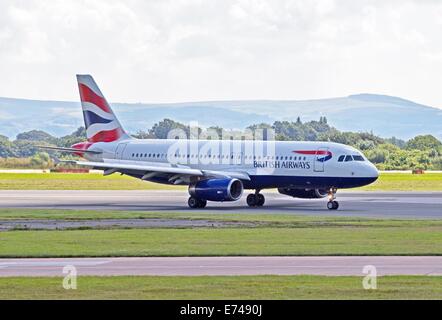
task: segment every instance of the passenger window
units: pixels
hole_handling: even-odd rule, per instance
[[[341,155],[340,157],[339,155],[338,162],[343,162],[345,157],[345,155]]]
[[[353,159],[356,161],[364,161],[364,158],[360,155],[353,155]]]
[[[353,160],[352,157],[353,156],[347,155],[345,158],[345,162],[348,162]]]

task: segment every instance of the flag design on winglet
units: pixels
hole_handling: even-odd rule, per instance
[[[122,139],[129,138],[122,127],[103,95],[91,75],[77,75],[77,78],[81,101],[86,131],[88,142],[94,143],[97,142],[112,142]]]

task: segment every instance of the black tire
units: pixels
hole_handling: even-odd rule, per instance
[[[198,199],[199,203],[198,208],[205,208],[207,204],[207,200],[202,199]]]
[[[248,195],[246,200],[249,207],[255,207],[257,204],[257,200],[255,194],[250,194]]]
[[[263,195],[259,193],[259,194],[256,195],[257,200],[256,205],[259,206],[263,206],[265,202],[265,198],[264,195]]]
[[[337,210],[339,207],[339,203],[336,201],[329,201],[327,204],[327,208],[330,210]]]
[[[193,209],[198,208],[199,206],[199,200],[197,198],[193,197],[189,197],[188,202],[188,206]]]

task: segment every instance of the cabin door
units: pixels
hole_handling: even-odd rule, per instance
[[[123,154],[125,149],[127,145],[126,143],[121,143],[119,144],[118,144],[115,154],[115,159],[123,159]]]
[[[315,155],[314,165],[313,165],[315,173],[316,172],[324,172],[324,165],[326,160],[329,160],[327,159],[328,155],[328,148],[322,147],[323,148],[318,148]]]

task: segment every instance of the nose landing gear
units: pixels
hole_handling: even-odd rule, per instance
[[[260,194],[258,189],[254,194],[250,194],[248,195],[246,200],[249,207],[260,207],[264,205],[265,201],[265,199],[264,195]]]
[[[328,193],[328,198],[329,200],[327,204],[327,208],[330,210],[337,210],[339,207],[339,203],[334,199],[336,199],[336,195],[337,189],[335,188],[330,188],[329,192]]]

